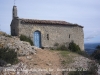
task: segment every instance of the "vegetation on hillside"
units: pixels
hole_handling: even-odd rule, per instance
[[[96,59],[99,60],[100,60],[100,45],[99,45],[95,48],[98,49],[94,51],[91,56]]]
[[[56,50],[67,51],[65,50],[75,52],[80,52],[81,51],[80,47],[73,42],[70,42],[69,45],[69,47],[66,46],[66,44],[58,45],[60,44],[56,43],[53,45],[57,47],[55,48]]]
[[[2,66],[6,64],[7,63],[13,64],[18,62],[17,53],[16,51],[15,53],[15,50],[7,48],[0,48],[0,66]]]
[[[96,49],[100,49],[100,45],[99,44],[96,48]]]
[[[60,53],[63,58],[63,60],[61,60],[61,64],[65,67],[67,67],[67,65],[74,62],[73,58],[77,56],[72,52],[68,51],[60,51]]]
[[[24,36],[26,35],[21,35],[20,38],[21,41],[25,41],[30,43],[30,45],[33,45],[33,41],[28,37]]]
[[[67,48],[73,52],[77,52],[81,51],[80,47],[73,42],[72,41],[69,45],[69,48]]]
[[[65,51],[69,49],[63,44],[64,45],[59,45],[56,49],[56,50],[60,50]]]
[[[53,46],[56,46],[57,49],[56,50],[60,51],[60,52],[64,59],[61,60],[61,64],[65,67],[69,66],[67,65],[74,62],[73,58],[77,56],[76,55],[75,53],[77,53],[83,56],[88,57],[90,57],[83,51],[81,51],[80,47],[73,42],[72,41],[69,45],[69,47],[65,47],[67,46],[63,44],[64,45],[60,45],[57,43]],[[75,70],[77,71],[71,71],[67,74],[70,75],[97,75],[97,68],[98,70],[96,63],[92,62],[90,64],[89,62],[89,67],[88,71],[81,71]]]
[[[76,71],[71,71],[67,74],[70,75],[98,75],[97,71],[98,69],[97,63],[93,61],[87,64],[89,64],[89,67],[87,71],[81,70],[83,71],[77,71],[80,69],[77,70],[76,68]]]

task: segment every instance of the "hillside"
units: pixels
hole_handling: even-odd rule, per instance
[[[88,66],[88,62],[92,61],[90,60],[89,59],[74,53],[69,52],[65,51],[64,52],[67,52],[65,54],[67,53],[67,55],[61,54],[63,53],[63,51],[52,51],[48,50],[36,49],[36,54],[27,56],[21,56],[19,57],[20,63],[19,63],[15,65],[10,66],[9,68],[7,66],[6,69],[15,69],[15,70],[17,69],[21,70],[22,68],[22,72],[18,72],[17,71],[18,75],[22,74],[21,75],[25,74],[23,75],[36,75],[34,74],[39,75],[44,75],[49,74],[54,75],[58,74],[56,75],[62,75],[62,71],[66,70],[71,71],[73,67],[74,68],[80,68],[80,67],[85,69],[86,70]],[[15,75],[16,73],[17,72],[13,73],[13,72],[9,75]],[[23,70],[26,70],[30,72],[28,73],[25,71]],[[30,71],[28,70],[32,69],[32,71]],[[66,58],[64,57],[62,56],[66,56]],[[68,73],[67,71],[66,73]]]
[[[80,70],[80,68],[81,68],[86,71],[89,65],[89,64],[92,60],[89,59],[83,56],[76,53],[75,53],[68,51],[61,51],[53,50],[41,49],[30,45],[28,42],[20,41],[18,37],[8,36],[8,35],[4,33],[0,33],[0,47],[9,47],[15,49],[19,50],[18,51],[19,56],[18,57],[19,61],[20,62],[14,65],[9,64],[9,63],[4,67],[0,67],[0,75],[5,75],[3,74],[12,75],[17,75],[15,74],[20,75],[67,75],[67,73],[71,71],[76,70],[76,68]]]
[[[86,43],[84,45],[85,47],[85,51],[89,54],[91,55],[96,49],[97,46],[100,45],[100,43]]]

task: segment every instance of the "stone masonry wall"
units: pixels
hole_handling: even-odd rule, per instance
[[[19,21],[17,17],[13,19],[10,26],[11,26],[11,35],[16,36],[17,36],[19,31],[18,26]]]
[[[82,28],[78,26],[72,26],[58,25],[53,25],[39,24],[21,24],[19,20],[19,36],[22,34],[27,36],[31,38],[33,41],[34,43],[34,36],[33,36],[35,31],[37,30],[41,32],[41,43],[42,47],[53,47],[55,43],[57,43],[62,44],[68,42],[66,43],[73,41],[78,45],[79,45],[82,50],[84,50],[84,39],[83,28]],[[49,41],[47,38],[47,33],[49,36]]]

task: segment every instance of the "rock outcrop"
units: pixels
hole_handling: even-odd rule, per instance
[[[33,45],[32,47],[29,43],[24,41],[19,41],[21,40],[17,37],[8,35],[5,33],[4,32],[0,32],[0,48],[8,48],[13,49],[18,52],[18,55],[21,56],[26,55],[35,54],[36,52]]]

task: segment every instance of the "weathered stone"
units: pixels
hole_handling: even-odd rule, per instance
[[[53,64],[49,63],[46,63],[46,65],[51,66]]]
[[[21,40],[17,37],[12,37],[2,36],[1,34],[0,39],[0,48],[7,48],[7,47],[11,49],[14,49],[17,53],[18,51],[18,54],[19,56],[24,55],[28,55],[36,53],[34,46],[32,46],[27,42],[23,41],[19,41]],[[7,34],[6,33],[6,35],[7,35]],[[6,39],[6,40],[5,41],[5,39]]]
[[[30,56],[26,56],[27,59],[31,60],[33,58]]]
[[[12,65],[10,64],[5,65],[8,67],[9,67]]]
[[[0,67],[0,75],[43,75],[42,73],[44,72],[33,71],[33,70],[30,70],[30,68],[29,65],[27,65],[21,62],[15,65],[13,65],[9,67]],[[46,75],[44,74],[44,75]]]

